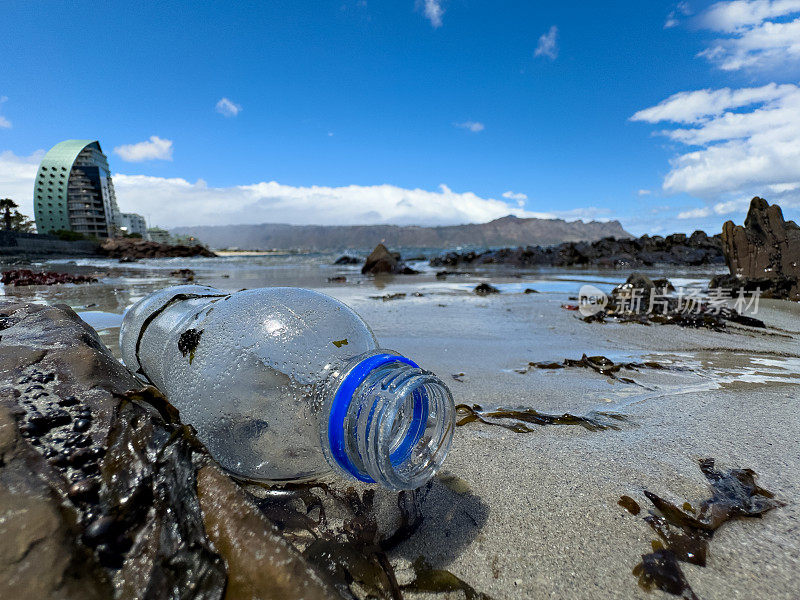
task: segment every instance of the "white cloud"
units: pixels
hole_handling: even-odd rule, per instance
[[[652,191],[648,189],[641,189],[637,192],[639,196],[646,196],[652,194]]]
[[[689,147],[687,151],[674,157],[663,184],[664,190],[674,193],[683,192],[724,205],[732,199],[770,194],[771,200],[780,200],[790,207],[800,199],[800,142],[800,86],[792,84],[778,85],[773,83],[761,87],[736,89],[704,90],[677,93],[655,106],[636,113],[631,120],[652,123],[669,122],[684,126],[659,132],[672,140]]]
[[[684,16],[688,16],[692,14],[692,10],[688,2],[679,2],[676,6],[674,10],[670,11],[664,25],[665,29],[673,28],[680,24],[680,17]]]
[[[707,217],[711,215],[711,209],[707,207],[704,207],[681,212],[676,217],[681,220],[703,218]]]
[[[228,187],[212,187],[202,180],[190,182],[182,178],[169,178],[112,173],[121,210],[150,215],[153,222],[166,226],[278,222],[298,224],[373,224],[382,223],[430,225],[484,222],[511,214],[519,217],[570,218],[571,212],[538,213],[524,210],[513,202],[490,198],[483,198],[471,192],[456,193],[443,184],[437,190],[407,189],[391,185],[326,187],[322,186],[294,187],[272,181]],[[33,215],[32,198],[35,178],[40,162],[45,153],[43,149],[29,156],[17,156],[11,151],[0,152],[0,188],[5,196],[13,198],[25,214]]]
[[[745,69],[756,69],[777,68],[800,62],[800,0],[735,0],[715,3],[698,17],[699,26],[719,33],[723,36],[713,41],[711,45],[698,54],[727,72]]]
[[[11,122],[6,118],[2,115],[0,115],[0,128],[11,128],[12,126]],[[0,96],[0,106],[8,100],[8,96]]]
[[[27,156],[17,156],[11,151],[0,152],[0,197],[8,197],[16,201],[22,213],[33,218],[33,197],[34,183],[37,171],[45,152],[41,150]]]
[[[221,114],[226,117],[236,117],[242,110],[242,106],[235,103],[223,96],[217,103],[215,107],[216,112]]]
[[[800,11],[800,0],[735,0],[717,2],[709,7],[699,18],[699,22],[703,27],[713,30],[728,33],[734,33],[748,27],[760,24],[768,19],[783,17]]]
[[[114,148],[114,152],[124,160],[130,162],[138,162],[150,160],[172,160],[173,148],[173,143],[171,140],[159,138],[158,136],[151,136],[148,140],[133,144],[118,146]]]
[[[503,193],[502,197],[507,199],[516,201],[520,206],[523,206],[525,201],[529,198],[525,193],[517,193],[509,190]]]
[[[434,28],[438,28],[442,26],[442,19],[444,12],[442,5],[443,4],[442,0],[417,0],[416,4],[418,10],[421,9],[424,15],[430,22]]]
[[[547,33],[541,35],[534,53],[534,57],[544,56],[554,60],[557,58],[558,54],[557,38],[558,30],[557,26],[553,25]]]
[[[466,121],[459,123],[454,123],[455,127],[466,129],[474,133],[482,132],[485,128],[485,125],[483,123],[474,121]]]

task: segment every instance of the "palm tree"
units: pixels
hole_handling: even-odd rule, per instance
[[[0,199],[0,211],[3,211],[4,227],[5,230],[12,230],[12,213],[11,211],[18,208],[18,206],[12,199],[8,198]]]

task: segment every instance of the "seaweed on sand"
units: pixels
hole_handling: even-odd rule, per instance
[[[593,412],[586,416],[578,416],[567,413],[560,415],[555,415],[543,413],[531,408],[507,408],[485,409],[476,403],[471,406],[460,404],[456,406],[457,416],[456,426],[462,426],[477,421],[485,424],[503,427],[517,433],[529,433],[536,430],[527,424],[540,426],[549,425],[578,425],[590,431],[597,431],[610,429],[617,430],[621,429],[620,424],[629,421],[623,415],[607,412]]]
[[[633,570],[642,588],[649,590],[655,587],[677,596],[692,600],[697,598],[681,570],[679,562],[686,562],[705,567],[709,542],[716,530],[729,520],[739,517],[757,517],[774,508],[785,506],[785,502],[775,499],[774,494],[756,484],[756,475],[751,469],[731,469],[723,473],[715,469],[713,457],[699,460],[700,468],[710,485],[712,494],[710,498],[701,502],[697,510],[687,501],[680,507],[645,489],[644,493],[654,507],[644,519],[661,539],[652,542],[653,552],[642,556],[642,560]],[[623,496],[618,503],[630,511],[631,502],[638,507],[630,497]]]
[[[360,493],[351,487],[342,491],[322,482],[309,482],[266,488],[255,484],[250,487],[252,499],[268,519],[276,525],[284,537],[301,550],[304,557],[318,569],[344,598],[370,598],[402,600],[405,592],[429,592],[444,593],[462,589],[468,598],[476,600],[490,600],[450,572],[432,568],[420,557],[413,564],[414,580],[400,586],[388,556],[389,552],[414,534],[422,523],[421,503],[431,484],[417,490],[399,492],[396,498],[400,522],[390,531],[383,531],[378,523],[374,489],[368,489]]]
[[[566,359],[562,362],[545,361],[537,362],[529,362],[527,366],[516,370],[517,373],[524,374],[529,372],[533,369],[551,370],[572,367],[587,368],[612,379],[631,384],[637,384],[633,379],[619,376],[618,373],[623,369],[637,371],[644,369],[654,369],[665,370],[671,368],[656,361],[634,362],[615,362],[604,356],[588,356],[584,353],[580,359]]]

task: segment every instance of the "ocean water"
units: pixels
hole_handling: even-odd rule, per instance
[[[428,259],[443,252],[430,249],[401,249],[402,255],[422,260],[408,260],[406,264],[421,272],[417,275],[383,275],[375,277],[360,274],[361,265],[333,265],[341,253],[300,252],[274,252],[257,255],[234,255],[214,257],[147,259],[132,263],[121,263],[115,259],[93,258],[62,258],[25,262],[0,260],[0,269],[19,268],[87,274],[98,277],[98,284],[14,287],[0,285],[0,296],[42,303],[62,303],[85,315],[86,319],[99,330],[103,339],[115,352],[118,316],[139,299],[155,290],[185,282],[175,271],[190,268],[194,273],[194,282],[230,291],[259,287],[292,286],[315,289],[349,301],[356,301],[403,292],[415,302],[436,305],[448,297],[470,295],[477,284],[487,282],[498,288],[502,294],[523,294],[528,287],[564,302],[575,296],[583,284],[592,284],[607,292],[627,278],[631,271],[546,267],[523,269],[494,265],[453,269],[460,273],[438,280],[435,275],[441,268],[429,266]],[[652,277],[668,276],[676,286],[703,289],[714,274],[725,271],[719,268],[639,269]],[[364,258],[367,253],[354,251],[347,254]],[[347,279],[343,283],[329,280],[340,277]]]

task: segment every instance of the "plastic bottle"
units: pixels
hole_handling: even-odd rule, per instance
[[[455,425],[455,412],[451,393],[440,379],[399,354],[379,348],[372,330],[350,307],[326,295],[305,289],[284,287],[253,289],[230,294],[207,286],[181,285],[154,292],[127,310],[119,336],[124,363],[141,377],[159,388],[192,426],[220,464],[238,477],[264,481],[300,481],[319,477],[333,470],[365,482],[376,482],[390,489],[415,489],[433,476],[449,450]]]

